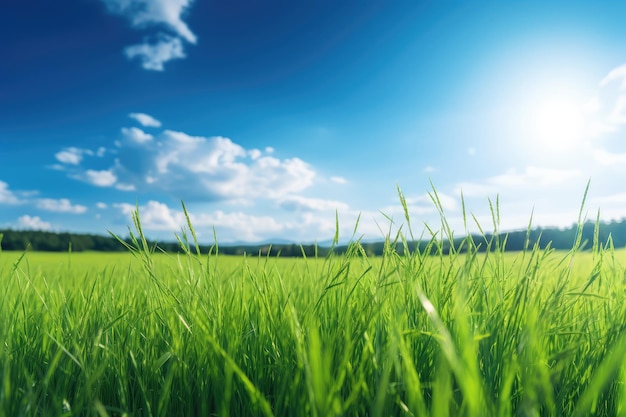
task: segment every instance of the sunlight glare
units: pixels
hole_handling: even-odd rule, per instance
[[[535,95],[527,111],[530,124],[530,132],[537,150],[551,153],[556,152],[571,152],[580,150],[586,140],[589,116],[588,100],[584,100],[582,94],[576,94],[575,88],[568,89],[556,88],[552,90],[548,88]]]
[[[552,148],[560,148],[574,146],[584,137],[585,123],[585,115],[584,106],[580,105],[571,97],[560,96],[546,98],[539,102],[533,113],[533,129],[536,136],[542,143],[545,146]]]

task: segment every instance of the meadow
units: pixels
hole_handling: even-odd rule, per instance
[[[394,243],[405,239],[401,233],[390,237],[383,257],[367,257],[356,238],[344,255],[287,259],[254,255],[235,257],[220,255],[218,246],[207,253],[196,252],[193,231],[180,235],[181,254],[163,254],[146,243],[136,214],[134,240],[126,254],[0,252],[0,342],[0,416],[289,416],[626,416],[626,297],[625,250],[612,248],[611,242],[588,242],[586,251],[578,238],[568,252],[536,247],[513,253],[505,252],[506,236],[497,234],[482,242],[469,237],[458,247],[444,253],[443,240],[452,233],[443,222],[441,233],[434,233],[426,250],[397,252]]]

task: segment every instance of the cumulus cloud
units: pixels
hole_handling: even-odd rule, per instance
[[[24,215],[18,218],[18,224],[20,228],[36,230],[47,230],[51,229],[51,224],[42,220],[39,216]]]
[[[125,138],[126,138],[133,142],[140,144],[153,140],[153,135],[146,133],[140,129],[135,127],[131,128],[122,128],[121,131]]]
[[[116,141],[116,147],[101,158],[80,160],[78,164],[68,165],[64,169],[68,176],[99,187],[113,187],[122,191],[140,190],[147,193],[165,193],[171,196],[188,201],[225,201],[248,205],[259,199],[286,203],[286,198],[297,194],[313,186],[317,174],[309,164],[298,157],[282,158],[275,156],[273,148],[247,149],[228,138],[219,136],[208,137],[190,135],[182,131],[167,130],[151,135],[136,127],[122,129],[123,139]],[[342,177],[332,177],[332,182],[345,183]],[[74,150],[73,154],[85,154]],[[292,208],[296,202],[290,201]]]
[[[154,127],[156,128],[161,127],[161,122],[153,117],[147,114],[143,113],[131,113],[130,112],[129,117],[135,120],[145,127]]]
[[[288,225],[278,223],[272,216],[255,216],[240,212],[225,213],[219,209],[211,213],[205,213],[198,215],[189,212],[190,219],[195,229],[206,228],[213,228],[226,231],[229,236],[237,236],[238,240],[251,241],[257,241],[286,229]],[[144,230],[177,232],[187,225],[187,221],[183,211],[172,209],[162,202],[151,200],[138,208]],[[118,209],[126,216],[130,216],[138,207],[127,203],[113,204]]]
[[[57,170],[66,170],[69,166],[81,164],[86,156],[96,156],[100,158],[104,157],[107,152],[106,148],[101,146],[95,152],[89,149],[74,147],[67,147],[58,152],[54,155],[56,160],[65,165],[56,164],[48,167]]]
[[[0,204],[20,204],[20,199],[16,196],[14,192],[10,190],[8,185],[6,182],[0,181]]]
[[[55,158],[60,162],[65,164],[76,165],[80,164],[83,158],[84,153],[89,155],[90,151],[74,147],[64,148],[62,151],[55,153]]]
[[[133,27],[140,29],[158,28],[170,33],[159,32],[156,36],[156,41],[146,38],[143,43],[127,47],[124,52],[129,59],[137,57],[141,60],[144,69],[158,71],[163,71],[163,64],[173,59],[180,59],[185,57],[182,39],[194,45],[197,41],[197,37],[183,20],[183,15],[191,5],[192,0],[102,0],[107,6],[110,12],[124,16],[130,21]]]
[[[248,151],[248,155],[254,160],[258,159],[262,154],[263,153],[259,150],[257,149],[253,149]]]
[[[109,170],[104,170],[98,171],[89,169],[85,173],[85,180],[89,183],[96,186],[103,187],[109,187],[115,184],[118,178]]]
[[[279,159],[257,150],[251,152],[228,138],[192,136],[182,132],[166,130],[149,146],[137,151],[123,145],[119,150],[117,167],[112,168],[120,182],[130,184],[138,188],[170,192],[181,198],[200,200],[227,200],[261,198],[277,199],[304,190],[313,184],[315,172],[307,163],[298,158]]]
[[[69,199],[61,198],[63,199],[55,199],[46,198],[42,199],[37,199],[36,206],[41,209],[54,212],[70,213],[77,214],[81,214],[87,212],[87,207],[80,205],[72,205]]]

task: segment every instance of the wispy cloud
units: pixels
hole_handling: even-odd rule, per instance
[[[338,176],[333,176],[329,178],[331,181],[337,184],[345,184],[348,182],[346,178]]]
[[[192,0],[102,0],[107,6],[112,13],[120,14],[130,20],[133,26],[141,29],[153,26],[160,27],[164,27],[191,43],[196,43],[197,39],[196,36],[182,19],[183,14],[191,4]]]
[[[161,122],[150,115],[143,113],[131,113],[130,112],[129,117],[135,120],[145,127],[154,127],[156,128],[161,127]]]
[[[607,151],[604,149],[597,149],[593,151],[593,159],[602,165],[606,166],[609,165],[622,165],[626,164],[626,153],[614,153]]]
[[[333,211],[337,210],[342,211],[348,210],[349,206],[345,203],[338,201],[315,198],[309,198],[301,196],[288,196],[280,200],[279,206],[288,211]]]
[[[40,230],[47,230],[51,229],[51,223],[44,221],[38,216],[24,215],[18,218],[18,227],[25,229]]]
[[[433,200],[434,196],[427,193],[414,196],[408,196],[405,198],[409,215],[413,219],[417,219],[426,214],[433,214],[437,212],[437,208]],[[442,208],[447,212],[456,212],[459,208],[458,198],[442,192],[437,192],[437,197]],[[405,214],[403,205],[398,204],[394,204],[380,208],[379,212],[391,217],[396,216],[400,216],[403,218]]]
[[[626,123],[626,63],[611,70],[599,83],[599,88],[595,96],[588,102],[588,111],[591,117],[591,122],[590,133],[595,136],[607,134],[615,132],[621,129]]]
[[[147,70],[164,71],[164,63],[176,59],[181,59],[186,57],[182,43],[180,38],[173,37],[166,35],[161,35],[155,42],[145,41],[144,43],[130,46],[125,49],[126,56],[130,59],[139,58],[142,63],[143,68]]]
[[[87,207],[82,205],[75,205],[71,204],[70,200],[65,198],[57,199],[43,198],[37,200],[36,205],[40,209],[48,211],[66,213],[81,214],[87,212]]]
[[[481,196],[488,196],[504,191],[502,190],[537,188],[546,188],[558,186],[582,178],[582,172],[579,170],[567,169],[545,168],[532,166],[528,166],[521,173],[514,169],[510,169],[506,173],[489,177],[481,182],[461,182],[456,185],[456,192],[462,192],[466,197]]]
[[[193,0],[102,0],[111,13],[122,15],[130,21],[133,27],[143,30],[153,28],[167,31],[168,33],[158,32],[156,41],[145,40],[142,44],[130,46],[125,49],[125,53],[129,59],[136,57],[141,58],[144,69],[162,71],[164,63],[174,59],[184,58],[185,56],[182,39],[194,45],[197,41],[197,37],[183,20],[183,16],[188,10]]]
[[[619,87],[623,90],[626,90],[626,64],[624,64],[611,70],[600,82],[600,86],[605,86],[611,83],[615,82],[619,83]]]

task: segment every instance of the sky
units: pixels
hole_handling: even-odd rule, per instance
[[[626,46],[626,2],[550,1],[364,1],[67,0],[10,0],[0,2],[0,183],[0,228],[45,230],[127,235],[133,211],[138,209],[145,232],[150,238],[171,241],[186,225],[183,202],[201,242],[243,242],[288,241],[303,243],[328,241],[338,230],[341,241],[356,238],[379,240],[400,230],[417,238],[441,227],[440,211],[458,236],[470,231],[494,229],[493,211],[498,207],[496,227],[504,231],[536,226],[568,227],[577,222],[586,186],[591,185],[582,212],[585,219],[621,220],[626,217]],[[410,217],[410,231],[397,190],[402,190]]]

